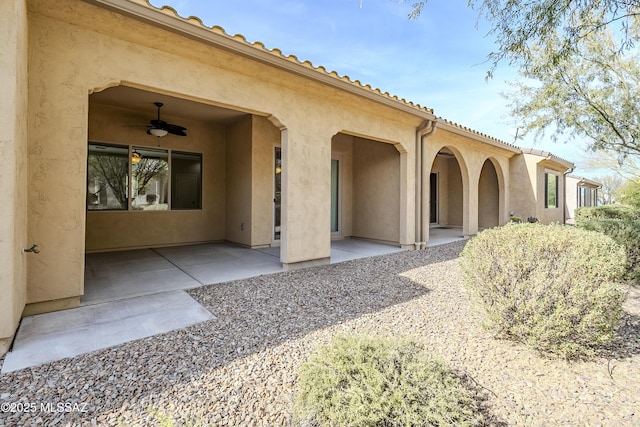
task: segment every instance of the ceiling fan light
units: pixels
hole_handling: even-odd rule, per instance
[[[131,158],[131,162],[132,164],[136,164],[140,162],[142,158],[142,156],[138,152],[134,150],[132,153]]]
[[[157,128],[153,128],[148,131],[154,136],[159,137],[163,137],[167,135],[168,133],[168,131],[164,129]]]

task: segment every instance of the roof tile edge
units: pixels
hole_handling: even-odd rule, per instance
[[[557,156],[550,152],[542,150],[531,148],[521,148],[522,153],[527,154],[534,155],[551,159],[562,164],[570,165],[570,168],[575,168],[575,164],[568,160],[561,157]]]
[[[229,35],[224,28],[218,25],[208,26],[199,18],[194,16],[190,16],[186,18],[180,15],[174,8],[165,5],[158,7],[151,4],[149,0],[127,0],[127,1],[144,6],[150,10],[159,11],[166,15],[174,17],[192,25],[195,25],[212,32],[251,47],[257,50],[271,54],[303,67],[311,69],[340,81],[346,82],[351,84],[358,88],[368,90],[393,101],[403,104],[425,113],[434,114],[434,110],[416,103],[402,99],[376,88],[372,88],[369,84],[363,84],[358,80],[353,80],[347,75],[341,75],[336,71],[328,71],[323,65],[315,66],[310,60],[301,60],[295,55],[285,55],[280,49],[276,48],[269,49],[261,41],[250,42],[241,34]]]
[[[479,137],[487,140],[493,143],[493,144],[500,145],[509,150],[515,152],[521,152],[522,149],[520,147],[515,145],[486,134],[480,132],[440,117],[439,120],[445,124],[451,127],[459,130],[471,135]]]

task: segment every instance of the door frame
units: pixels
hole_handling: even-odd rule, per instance
[[[430,225],[439,224],[439,174],[436,172],[430,172],[429,182],[430,208],[429,212],[430,218]],[[436,219],[432,218],[432,213],[435,213],[435,218]],[[436,185],[432,185],[434,181]]]
[[[331,154],[331,161],[338,161],[337,193],[337,231],[332,231],[330,226],[330,232],[332,238],[342,238],[343,234],[342,230],[343,230],[342,212],[343,206],[342,200],[343,190],[342,178],[343,174],[343,154]],[[330,195],[330,218],[333,213],[332,210],[332,198],[331,194]],[[332,181],[329,186],[332,187]],[[330,187],[330,193],[332,189]]]
[[[282,149],[280,144],[274,144],[272,148],[272,161],[271,163],[273,167],[272,172],[273,172],[272,187],[272,212],[271,235],[271,246],[276,247],[280,246],[281,242],[281,237],[282,231],[280,230],[280,238],[275,238],[276,228],[276,176],[278,175],[276,172],[276,153],[279,148],[280,152],[280,180],[282,176],[282,170],[284,166],[282,163]],[[282,224],[282,204],[280,204],[280,228]],[[282,194],[282,181],[280,181],[280,191]]]

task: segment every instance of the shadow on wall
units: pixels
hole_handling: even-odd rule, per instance
[[[76,357],[71,365],[68,359],[0,376],[0,390],[21,401],[57,402],[65,399],[58,393],[62,387],[65,396],[78,402],[89,402],[86,413],[64,413],[64,423],[81,424],[92,418],[111,417],[125,406],[143,418],[151,406],[169,410],[180,402],[172,402],[172,390],[181,390],[201,381],[214,370],[221,369],[222,375],[233,370],[232,364],[238,359],[249,359],[257,353],[274,348],[290,340],[301,338],[315,331],[337,325],[425,295],[430,290],[401,275],[405,272],[423,266],[456,258],[465,243],[460,243],[444,256],[435,256],[443,250],[430,248],[423,251],[407,252],[374,258],[374,262],[359,260],[313,268],[280,273],[193,289],[188,292],[216,317],[212,320],[188,328]],[[47,424],[61,414],[36,412],[21,415],[20,421],[25,423],[25,417],[42,417]],[[42,378],[46,379],[46,386],[37,385]],[[201,384],[205,397],[208,384]],[[30,389],[38,391],[31,396]],[[207,408],[211,402],[203,403]]]

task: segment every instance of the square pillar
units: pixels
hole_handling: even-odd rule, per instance
[[[331,136],[326,136],[302,127],[294,129],[289,127],[281,131],[282,159],[282,226],[280,259],[286,269],[304,267],[329,263],[331,250],[330,245],[330,222]]]

